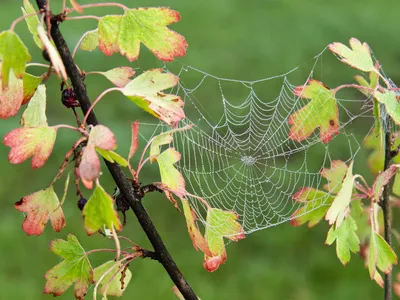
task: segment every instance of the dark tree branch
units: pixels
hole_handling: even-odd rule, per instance
[[[197,300],[198,298],[182,274],[166,248],[150,217],[139,199],[135,198],[135,192],[130,181],[128,181],[121,169],[118,165],[105,160],[105,162],[114,180],[124,197],[129,203],[140,224],[154,248],[157,260],[161,263],[185,299]],[[50,32],[58,51],[65,66],[68,76],[70,79],[84,114],[86,113],[91,105],[82,76],[77,68],[66,43],[59,29],[57,18],[49,12],[51,27]],[[87,123],[93,125],[99,124],[93,110],[92,110],[87,119]],[[47,0],[36,0],[39,9],[46,11],[46,6]]]

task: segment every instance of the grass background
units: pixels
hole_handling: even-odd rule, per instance
[[[355,1],[283,0],[206,0],[202,1],[164,0],[119,1],[129,7],[152,6],[169,6],[181,13],[182,20],[172,28],[183,34],[189,43],[188,54],[182,61],[217,76],[251,80],[280,74],[311,59],[332,41],[347,42],[351,36],[367,41],[392,79],[400,79],[400,37],[396,29],[400,4],[397,0],[376,1],[372,0]],[[326,223],[311,230],[304,228],[292,228],[288,223],[252,234],[243,241],[228,245],[228,261],[216,273],[207,273],[202,267],[202,255],[194,251],[187,233],[183,217],[163,198],[153,195],[146,197],[145,204],[172,255],[195,290],[202,299],[281,299],[289,300],[318,299],[383,299],[383,291],[371,281],[361,259],[353,255],[351,263],[344,268],[335,256],[335,248],[324,245],[327,229]],[[41,237],[29,237],[20,229],[24,216],[13,208],[13,204],[23,196],[48,186],[67,150],[76,138],[75,134],[60,130],[54,151],[49,161],[42,169],[34,171],[30,168],[30,162],[15,166],[7,162],[8,148],[0,145],[0,299],[51,299],[41,293],[45,282],[43,274],[60,260],[48,250],[48,242],[55,238],[65,238],[68,232],[75,234],[85,249],[111,247],[111,242],[99,236],[86,237],[81,216],[76,207],[76,199],[71,191],[64,207],[68,226],[57,235],[49,227]],[[171,292],[172,282],[158,263],[147,260],[138,260],[131,264],[132,280],[123,299],[176,299]],[[111,94],[109,102],[103,101],[96,109],[99,119],[116,133],[121,153],[126,153],[129,146],[129,125],[131,121],[144,118],[139,111],[116,94]],[[75,117],[60,104],[59,82],[53,77],[48,86],[48,111],[50,124],[65,123],[73,124]],[[106,70],[119,65],[130,65],[126,59],[117,55],[108,58],[97,51],[91,53],[78,53],[77,62],[82,70]],[[95,20],[66,22],[61,28],[71,49],[85,30],[96,28]],[[3,1],[1,2],[0,17],[2,30],[8,29],[13,19],[19,17],[22,1]],[[150,246],[132,214],[124,234],[145,247]],[[87,78],[89,96],[92,100],[109,84],[99,75]],[[343,78],[339,64],[327,62],[323,64],[325,78],[333,85]],[[40,54],[22,22],[16,29],[31,50],[34,61],[43,62]],[[154,61],[146,49],[142,48],[142,57],[133,66],[144,68],[152,66]],[[0,137],[18,125],[19,117],[1,121]],[[87,12],[101,15],[121,12],[112,8],[98,8]],[[103,185],[111,192],[114,186],[106,171],[102,178]],[[99,254],[92,257],[92,264],[96,266],[111,256]],[[59,299],[73,299],[72,288]],[[156,181],[156,172],[149,170],[148,180]],[[52,7],[56,12],[61,1],[52,0]],[[60,192],[63,187],[61,181],[56,187]],[[80,0],[81,4],[94,2]],[[43,70],[32,69],[33,74]]]

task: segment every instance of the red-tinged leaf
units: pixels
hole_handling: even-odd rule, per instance
[[[172,94],[163,94],[161,91],[175,86],[178,82],[179,78],[169,73],[162,73],[162,69],[153,69],[146,72],[135,78],[122,89],[121,90],[124,95],[144,110],[168,124],[168,125],[173,126],[185,117],[183,109],[183,102],[180,97]]]
[[[100,283],[101,288],[98,291],[99,294],[103,294],[105,296],[115,296],[120,297],[123,293],[128,285],[132,277],[132,273],[128,268],[121,270],[117,273],[118,269],[122,267],[121,263],[116,262],[112,260],[105,263],[94,269],[94,279],[97,283],[99,281],[101,276],[108,271],[110,271],[102,279]],[[105,289],[106,285],[108,287],[106,291]]]
[[[333,137],[333,136],[338,134],[339,123],[338,114],[338,109],[334,92],[326,87],[323,83],[315,80],[309,80],[308,85],[298,87],[294,90],[294,94],[299,97],[310,99],[310,101],[307,105],[290,116],[288,121],[289,125],[292,125],[289,132],[289,138],[296,141],[302,141],[309,137],[319,126],[320,130],[320,138],[323,143],[329,142]]]
[[[161,179],[162,183],[165,185],[174,193],[179,197],[183,197],[186,192],[185,187],[185,183],[184,179],[182,175],[174,166],[175,163],[179,161],[181,157],[180,153],[173,148],[169,148],[161,153],[158,158],[158,163],[160,171]]]
[[[398,98],[396,92],[394,91],[385,90],[383,93],[379,91],[375,91],[374,96],[379,102],[385,105],[386,111],[389,115],[395,122],[395,123],[399,125],[400,123],[400,103],[398,102]]]
[[[26,160],[32,156],[32,168],[38,168],[42,167],[49,157],[52,151],[56,137],[56,129],[49,127],[32,127],[30,128],[18,128],[13,130],[4,137],[3,143],[7,146],[11,147],[8,157],[10,162],[13,164],[19,164]]]
[[[140,48],[140,43],[142,43],[154,53],[156,57],[164,61],[172,61],[176,57],[184,56],[186,53],[187,44],[183,36],[167,28],[168,25],[178,22],[180,18],[179,13],[163,6],[156,8],[142,8],[126,10],[124,16],[104,16],[99,22],[99,47],[106,55],[110,55],[116,52],[119,52],[127,57],[131,61],[138,59]]]
[[[17,78],[22,79],[25,71],[25,66],[27,62],[31,60],[31,57],[28,50],[19,37],[12,31],[8,30],[0,33],[0,51],[1,71],[2,87],[3,89],[8,86],[10,69],[13,69],[14,74]]]
[[[38,36],[37,29],[40,23],[39,19],[37,15],[32,15],[36,13],[35,9],[32,4],[28,0],[24,0],[24,8],[21,8],[22,12],[25,17],[25,19],[28,29],[32,35],[35,43],[39,48],[41,50],[43,49],[43,45],[41,41]],[[31,16],[26,16],[29,15]]]
[[[188,200],[181,198],[182,204],[183,209],[189,234],[191,238],[194,247],[196,251],[199,249],[208,256],[212,257],[212,254],[209,249],[208,246],[207,242],[204,237],[201,233],[195,222],[197,218],[196,217],[195,213],[191,207],[190,206]]]
[[[46,283],[44,289],[44,294],[52,294],[55,296],[60,296],[73,284],[75,285],[74,290],[75,299],[83,299],[87,292],[89,285],[93,283],[93,270],[85,251],[79,243],[75,236],[69,233],[67,241],[60,239],[55,240],[50,243],[50,250],[57,255],[63,258],[64,260],[45,273]]]
[[[92,195],[84,207],[83,212],[85,229],[88,235],[94,234],[105,227],[111,231],[113,227],[118,231],[122,229],[122,226],[117,213],[114,208],[113,201],[112,197],[106,193],[104,189],[99,185],[97,185]]]
[[[117,147],[116,143],[116,139],[113,133],[110,129],[105,126],[101,125],[96,125],[98,126],[93,127],[91,131],[89,136],[88,145],[92,145],[102,149],[105,150],[113,150]]]
[[[80,49],[86,51],[92,51],[98,47],[98,29],[94,29],[96,30],[89,31],[85,33],[80,46]]]
[[[37,32],[39,37],[42,42],[45,49],[46,49],[53,67],[59,77],[66,81],[68,77],[66,73],[65,67],[60,56],[58,52],[54,46],[49,39],[45,30],[41,24],[37,27]]]
[[[73,8],[78,12],[82,14],[83,12],[83,10],[81,6],[74,0],[70,0],[70,2]]]
[[[324,189],[331,193],[336,194],[339,192],[342,186],[342,183],[348,169],[347,164],[339,160],[333,160],[331,163],[331,167],[330,169],[324,168],[321,170],[321,176],[322,176],[328,180],[328,183],[323,186]]]
[[[351,49],[343,44],[339,43],[333,43],[328,46],[331,51],[339,56],[342,62],[362,71],[367,72],[376,71],[373,61],[371,57],[370,50],[369,46],[365,43],[362,44],[359,40],[355,38],[351,38],[349,42]]]
[[[44,127],[48,126],[47,119],[45,112],[46,108],[46,89],[45,85],[40,85],[28,105],[21,118],[20,123],[26,127]]]
[[[358,237],[356,233],[357,229],[357,225],[354,219],[350,216],[343,221],[341,226],[338,228],[334,225],[330,229],[327,236],[325,243],[329,245],[336,241],[336,250],[337,256],[344,266],[350,261],[350,251],[356,253],[360,251],[360,242]]]
[[[101,72],[99,73],[105,76],[105,77],[118,87],[122,88],[131,81],[131,77],[135,74],[135,72],[132,68],[128,67],[118,67],[105,72]]]
[[[58,233],[65,225],[65,219],[64,214],[59,204],[60,203],[58,198],[54,191],[53,186],[48,187],[50,188],[45,189],[24,197],[19,201],[15,203],[14,207],[18,210],[26,214],[26,216],[22,226],[25,233],[29,235],[36,235],[38,236],[42,234],[45,226],[50,219],[50,221],[54,230]]]
[[[344,219],[348,216],[349,212],[349,205],[351,200],[353,189],[354,181],[357,176],[352,175],[353,164],[352,160],[348,168],[340,190],[336,196],[331,206],[327,212],[325,218],[329,223],[331,225],[336,222],[336,229],[339,228]]]
[[[379,270],[387,274],[391,272],[394,264],[397,264],[397,257],[395,253],[391,247],[387,243],[377,232],[371,231],[369,251],[368,254],[368,267],[371,279],[376,281],[380,286],[383,286],[382,276],[378,273],[378,269]]]
[[[28,73],[25,73],[23,77],[23,96],[22,105],[23,105],[30,101],[30,100],[35,93],[37,88],[42,81],[42,79],[43,78],[34,76]]]
[[[0,90],[0,118],[4,119],[8,118],[17,114],[21,106],[23,99],[23,80],[16,78],[12,69],[9,69],[9,81],[8,86]],[[2,82],[1,77],[0,82]]]
[[[303,224],[308,222],[308,227],[310,228],[318,224],[323,218],[330,206],[334,199],[334,197],[326,192],[315,189],[314,188],[306,187],[307,188],[302,188],[292,196],[295,201],[302,203],[305,205],[296,210],[291,217],[291,225],[295,226],[299,226]]]
[[[227,256],[223,238],[227,238],[234,242],[244,238],[244,232],[242,226],[237,222],[238,216],[235,212],[222,210],[214,208],[209,208],[207,213],[205,237],[212,255],[211,257],[205,254],[203,265],[207,271],[212,272],[216,270],[220,265],[225,263]]]
[[[384,172],[379,174],[376,178],[372,186],[373,195],[373,199],[375,202],[379,202],[381,196],[384,188],[390,181],[392,177],[396,174],[396,172],[400,166],[400,165],[390,165],[390,167]]]
[[[132,134],[130,150],[129,151],[128,160],[130,160],[132,158],[136,151],[138,147],[138,140],[139,126],[139,122],[137,121],[133,122],[132,122],[131,126],[132,130]]]

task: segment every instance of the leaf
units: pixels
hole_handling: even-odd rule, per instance
[[[371,279],[376,281],[383,288],[383,282],[381,277],[377,270],[378,269],[383,272],[387,274],[392,271],[392,266],[397,263],[397,257],[395,253],[391,247],[387,243],[377,232],[371,231],[369,252],[368,255],[368,267]]]
[[[165,94],[160,91],[174,87],[178,83],[179,78],[172,74],[168,73],[162,73],[162,69],[153,69],[148,71],[147,71],[134,79],[121,90],[123,94],[145,111],[160,119],[171,126],[177,123],[185,117],[183,109],[183,102],[180,97],[172,94]]]
[[[82,158],[79,167],[79,173],[83,183],[88,188],[92,188],[93,181],[99,177],[101,169],[100,165],[100,161],[96,153],[96,148],[102,150],[108,151],[116,149],[116,139],[114,135],[110,129],[102,125],[96,125],[91,131],[89,137],[88,142],[86,146],[83,150]],[[108,153],[108,157],[113,154]],[[115,154],[113,158],[116,158]]]
[[[16,77],[12,69],[9,69],[9,82],[8,86],[0,90],[0,118],[4,119],[8,118],[17,114],[21,106],[23,99],[23,80]],[[2,82],[1,77],[0,82]]]
[[[65,67],[60,56],[60,55],[54,46],[49,39],[43,26],[40,24],[37,28],[38,35],[43,44],[44,48],[47,50],[52,66],[56,72],[59,77],[66,81],[68,77],[66,73]]]
[[[98,47],[98,29],[94,29],[96,30],[87,31],[84,35],[84,39],[83,37],[80,47],[81,50],[88,51],[92,51]]]
[[[190,129],[194,126],[191,124],[180,128],[176,128],[166,132],[162,133],[161,134],[156,136],[151,140],[150,151],[150,157],[152,157],[151,162],[153,162],[157,161],[157,157],[159,156],[161,150],[161,146],[166,144],[170,144],[173,140],[173,133],[174,133]]]
[[[157,58],[164,61],[173,61],[175,57],[180,57],[186,54],[187,44],[184,37],[166,27],[166,26],[177,22],[181,19],[179,13],[163,6],[158,8],[142,8],[126,10],[124,16],[104,16],[99,22],[99,49],[108,55],[118,52],[127,57],[131,61],[138,59],[140,48],[140,43],[142,43],[154,53]]]
[[[72,284],[75,284],[74,291],[75,298],[79,299],[83,299],[87,292],[89,285],[93,283],[93,271],[85,251],[79,243],[75,236],[69,233],[67,241],[60,239],[55,240],[50,243],[50,250],[57,255],[63,258],[64,260],[45,273],[46,283],[44,289],[44,294],[52,294],[55,296],[59,296],[65,292]]]
[[[350,215],[341,223],[343,224],[339,227],[332,225],[328,233],[327,238],[325,243],[329,245],[336,241],[336,252],[339,259],[345,266],[350,260],[350,251],[356,253],[360,251],[360,242],[358,237],[356,233],[357,225],[354,219]]]
[[[390,165],[390,167],[384,172],[379,174],[376,178],[372,186],[373,198],[372,200],[377,203],[379,202],[384,188],[390,181],[391,179],[395,174],[397,170],[400,166],[398,165]]]
[[[29,1],[30,0],[24,0],[24,8],[21,8],[22,11],[29,31],[32,35],[35,43],[41,50],[43,49],[43,45],[40,39],[39,40],[37,29],[40,23],[37,15],[33,15],[28,17],[25,16],[29,15],[36,13],[36,12],[33,6]]]
[[[42,81],[42,79],[43,78],[34,76],[28,73],[25,73],[23,77],[23,96],[22,105],[26,104],[32,97],[36,91],[37,88]]]
[[[59,205],[60,203],[58,198],[54,191],[53,186],[48,187],[50,188],[45,189],[24,197],[19,201],[15,203],[14,207],[18,210],[26,214],[26,216],[22,226],[25,233],[29,235],[36,235],[38,236],[42,234],[45,226],[49,220],[54,230],[58,233],[65,225],[65,219],[63,211]]]
[[[131,123],[132,134],[130,150],[129,151],[128,160],[130,160],[133,156],[135,153],[138,147],[138,140],[139,122],[137,121]]]
[[[83,212],[85,229],[88,235],[95,234],[98,230],[103,228],[104,226],[108,229],[112,230],[113,226],[117,230],[121,230],[122,226],[117,213],[114,208],[113,203],[114,202],[111,196],[107,194],[103,188],[99,185],[97,185],[92,195],[84,207]]]
[[[400,104],[399,104],[397,99],[397,95],[395,91],[390,91],[385,89],[385,90],[384,94],[379,91],[375,91],[374,96],[380,103],[384,104],[387,112],[390,116],[395,122],[396,124],[400,124]]]
[[[128,166],[128,163],[126,159],[121,156],[117,153],[113,151],[109,150],[104,150],[96,147],[95,150],[96,148],[97,153],[98,153],[104,158],[112,163],[116,163],[124,167]]]
[[[51,127],[33,127],[29,128],[25,127],[15,129],[6,135],[3,140],[4,145],[11,147],[11,149],[8,156],[10,163],[15,164],[21,163],[32,156],[32,168],[36,169],[42,167],[49,157],[52,151],[56,137],[57,130]]]
[[[360,200],[353,200],[351,203],[350,215],[353,218],[357,225],[357,228],[356,233],[360,241],[360,244],[366,244],[366,243],[369,238],[371,227],[369,221],[369,216],[368,212],[364,209],[363,202]]]
[[[118,67],[105,72],[101,72],[99,73],[105,76],[105,77],[118,87],[122,88],[131,81],[131,77],[135,74],[135,72],[132,68],[128,67]]]
[[[367,162],[367,164],[370,170],[373,174],[377,174],[384,170],[384,154],[383,147],[381,147],[379,137],[379,133],[377,133],[375,129],[367,136],[363,143],[365,148],[367,149],[371,149],[372,151],[368,157]]]
[[[358,176],[353,176],[352,172],[353,166],[353,160],[349,166],[345,177],[343,181],[342,186],[335,198],[325,217],[331,226],[336,221],[336,229],[338,229],[343,221],[349,213],[349,205],[351,200],[353,189],[354,180]]]
[[[302,98],[306,98],[311,100],[307,105],[290,116],[288,121],[289,125],[292,125],[289,132],[289,138],[299,142],[304,140],[310,136],[319,126],[320,130],[320,138],[323,143],[328,143],[333,137],[333,136],[338,134],[339,123],[338,114],[338,109],[334,92],[326,87],[323,83],[315,80],[309,80],[308,85],[306,86],[299,86],[294,91],[295,95]]]
[[[331,169],[323,168],[321,171],[321,176],[322,176],[328,180],[328,183],[323,186],[324,189],[331,193],[336,194],[339,192],[342,186],[342,183],[348,169],[347,164],[339,160],[333,160],[331,163]]]
[[[1,68],[2,87],[3,89],[7,87],[9,82],[9,77],[10,69],[13,69],[14,74],[17,78],[22,79],[25,71],[25,66],[28,61],[31,61],[31,57],[28,50],[19,37],[12,31],[8,30],[0,33],[0,60],[2,61]]]
[[[239,223],[237,222],[238,216],[234,211],[225,211],[215,208],[209,208],[207,213],[205,237],[208,243],[209,248],[213,256],[209,257],[206,253],[203,265],[207,271],[212,272],[218,269],[219,265],[224,264],[227,258],[225,246],[223,238],[227,238],[234,242],[244,238],[244,234],[243,229]]]
[[[169,148],[161,153],[158,158],[158,163],[160,171],[161,179],[162,183],[165,185],[174,193],[179,197],[183,197],[186,192],[185,187],[185,183],[184,179],[182,175],[174,166],[175,163],[179,161],[181,157],[180,153],[173,148]]]
[[[358,69],[362,71],[367,72],[376,71],[373,61],[371,57],[370,50],[369,46],[365,42],[362,44],[357,38],[351,38],[349,42],[351,49],[343,44],[339,43],[333,43],[329,45],[329,49],[334,53],[337,54],[342,62],[347,64],[354,68]]]
[[[291,225],[295,226],[299,226],[303,224],[308,222],[308,227],[310,228],[318,224],[323,218],[330,206],[334,199],[332,195],[326,193],[326,192],[311,188],[305,187],[296,192],[292,197],[296,202],[304,203],[305,205],[295,211],[295,212],[291,217]]]
[[[101,276],[111,268],[112,268],[110,272],[104,277],[100,283],[101,287],[98,292],[100,294],[104,294],[110,296],[116,296],[121,297],[132,277],[131,270],[127,269],[119,271],[117,275],[114,275],[122,265],[112,260],[105,263],[94,269],[94,279],[97,283],[99,281]],[[105,292],[104,288],[108,285],[108,288]],[[114,265],[114,268],[111,267]]]
[[[212,254],[209,249],[208,246],[207,242],[204,237],[201,233],[195,222],[196,221],[196,217],[195,213],[191,207],[190,206],[188,200],[181,198],[182,205],[187,226],[189,234],[191,238],[194,247],[196,251],[199,249],[208,256],[212,256]]]
[[[48,126],[47,119],[45,112],[46,108],[46,89],[45,85],[40,85],[28,105],[22,116],[20,123],[24,125],[24,127],[44,127]]]

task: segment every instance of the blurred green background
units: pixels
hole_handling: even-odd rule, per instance
[[[280,74],[310,60],[332,41],[347,42],[351,36],[369,43],[390,77],[395,80],[400,78],[400,37],[396,29],[400,4],[397,0],[376,1],[372,0],[354,1],[339,0],[331,1],[309,0],[212,0],[194,1],[172,0],[119,1],[129,7],[150,6],[168,6],[180,12],[182,20],[172,28],[185,36],[189,44],[188,52],[183,62],[217,76],[251,80]],[[326,223],[310,230],[305,227],[295,228],[285,224],[252,234],[242,241],[228,245],[228,260],[217,272],[207,273],[202,266],[202,255],[194,251],[186,229],[184,218],[163,198],[157,195],[151,195],[145,198],[145,204],[172,255],[194,289],[202,299],[275,299],[279,300],[326,299],[383,299],[383,291],[370,279],[361,259],[354,255],[350,264],[344,268],[335,256],[335,248],[324,245],[327,229]],[[30,161],[19,165],[10,165],[7,160],[8,148],[0,145],[0,299],[49,299],[53,296],[42,295],[44,272],[59,262],[59,258],[48,250],[49,241],[56,238],[65,239],[69,232],[76,235],[85,249],[112,247],[112,242],[97,235],[88,238],[83,230],[82,218],[76,206],[77,197],[71,191],[64,206],[68,226],[56,235],[48,225],[41,237],[29,237],[20,229],[24,216],[13,208],[13,204],[24,196],[48,186],[77,135],[60,129],[52,156],[43,168],[35,171],[30,168]],[[123,299],[176,299],[171,290],[172,282],[158,263],[148,260],[137,260],[131,264],[132,279]],[[148,117],[117,94],[111,94],[96,109],[99,119],[114,131],[119,141],[119,153],[127,153],[130,140],[129,125],[131,121]],[[78,52],[76,59],[81,69],[103,71],[122,64],[142,68],[157,66],[152,55],[142,47],[142,57],[134,65],[118,55],[106,57],[98,51],[91,53]],[[75,117],[60,104],[59,81],[52,77],[48,87],[48,118],[50,124],[65,123],[73,124]],[[95,20],[66,22],[61,28],[71,49],[85,31],[96,27]],[[0,12],[2,30],[7,29],[15,18],[21,15],[22,1],[2,0]],[[142,246],[151,248],[132,213],[129,218],[124,234]],[[322,64],[327,82],[334,85],[343,78],[339,63],[329,59]],[[15,28],[31,51],[34,62],[44,62],[23,22]],[[87,78],[89,96],[93,100],[105,86],[112,86],[102,77],[94,75]],[[1,122],[0,133],[2,137],[19,124],[18,116]],[[86,10],[91,14],[120,13],[117,8]],[[101,181],[111,194],[114,184],[105,171]],[[100,254],[91,256],[93,267],[98,265],[110,256]],[[146,182],[159,180],[156,170],[148,169]],[[73,299],[72,288],[59,299]],[[52,8],[56,12],[61,1],[51,0]],[[62,192],[63,184],[62,180],[56,185],[57,192]],[[42,71],[32,68],[31,72],[38,74]],[[80,0],[80,4],[96,2]],[[298,74],[305,79],[308,73]]]

